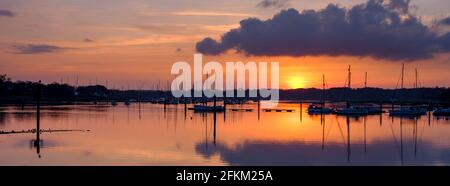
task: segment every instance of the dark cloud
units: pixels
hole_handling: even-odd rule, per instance
[[[319,10],[305,10],[300,12],[295,9],[283,10],[268,20],[262,20],[255,18],[249,18],[241,21],[239,28],[233,29],[222,35],[221,40],[217,41],[210,38],[206,38],[196,44],[197,51],[208,55],[219,55],[231,49],[237,50],[237,52],[255,56],[316,56],[320,55],[337,56],[342,55],[364,57],[368,56],[379,59],[396,60],[415,60],[432,58],[434,54],[450,51],[450,34],[440,36],[422,23],[418,17],[410,13],[410,7],[409,0],[393,0],[389,1],[379,0],[369,0],[368,2],[348,8],[344,8],[334,4],[329,4],[326,8]]]
[[[0,9],[0,17],[4,17],[2,16],[9,17],[13,17],[15,15],[12,11]]]
[[[281,8],[287,5],[287,4],[289,0],[263,0],[260,2],[255,6],[262,8],[268,8],[272,7],[277,8]]]
[[[21,54],[34,54],[47,53],[51,53],[60,52],[68,48],[65,48],[61,47],[52,45],[40,44],[26,44],[24,45],[15,45],[11,47],[13,47],[14,53]]]
[[[89,38],[86,38],[82,41],[87,42],[94,42],[94,40]]]
[[[445,18],[439,21],[439,24],[444,25],[450,25],[450,17],[446,17],[448,18]]]

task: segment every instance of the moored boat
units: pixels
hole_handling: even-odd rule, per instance
[[[399,109],[393,109],[389,110],[389,114],[391,115],[398,116],[416,116],[426,114],[426,109],[419,107],[403,107]]]
[[[212,106],[198,105],[194,105],[193,110],[197,112],[222,112],[224,111],[224,107],[222,106]]]
[[[436,109],[433,113],[433,115],[440,116],[450,116],[450,108],[438,108],[440,109]]]
[[[368,110],[368,114],[379,114],[383,113],[383,110],[379,107],[363,107],[363,108]]]
[[[425,114],[426,114],[427,110],[426,108],[419,106],[409,106],[405,107],[401,106],[401,107],[397,109],[393,109],[389,110],[389,114],[392,116],[419,116]],[[399,88],[403,89],[404,88],[403,84],[404,70],[405,66],[403,62],[401,72],[401,87]],[[417,69],[416,71],[416,80],[415,87],[413,88],[417,88]]]
[[[313,104],[309,105],[307,110],[308,114],[329,114],[334,112],[334,110],[325,106],[325,76],[323,73],[322,78],[322,92],[321,103],[319,104]]]
[[[314,104],[310,105],[309,106],[307,110],[308,114],[328,114],[333,113],[334,110],[330,108],[324,107],[320,105],[312,105]]]
[[[340,115],[365,115],[369,114],[369,113],[368,109],[362,107],[358,107],[352,106],[348,100],[347,99],[346,107],[344,108],[337,109],[335,112],[335,114]],[[350,91],[351,89],[351,66],[348,67],[347,87]]]
[[[365,115],[369,114],[369,113],[368,109],[364,108],[356,107],[348,107],[346,108],[338,109],[336,110],[336,114],[341,115]]]

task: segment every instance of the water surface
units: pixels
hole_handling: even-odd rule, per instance
[[[291,112],[257,112],[256,104],[236,105],[227,108],[253,108],[253,112],[237,111],[229,111],[225,113],[211,114],[195,113],[189,110],[185,113],[182,105],[169,105],[165,112],[162,105],[144,104],[132,104],[128,107],[121,103],[117,106],[98,105],[46,106],[41,109],[41,129],[64,130],[88,130],[90,131],[45,132],[41,134],[42,147],[38,148],[31,142],[37,138],[35,133],[0,135],[0,165],[450,165],[450,121],[444,117],[436,117],[425,115],[419,118],[408,118],[390,117],[386,114],[361,117],[351,117],[328,115],[321,117],[320,115],[312,116],[306,113],[307,104],[280,104],[278,108],[295,110]],[[0,131],[18,131],[36,128],[36,116],[34,107],[1,107],[0,112]]]

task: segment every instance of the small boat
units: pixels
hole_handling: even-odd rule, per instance
[[[395,116],[417,116],[421,115],[426,114],[426,109],[419,107],[402,107],[399,109],[395,109],[389,110],[389,114]]]
[[[355,107],[346,107],[348,108],[344,108],[338,109],[334,112],[339,115],[365,115],[369,114],[369,110],[365,108]]]
[[[401,107],[398,109],[393,109],[389,110],[389,114],[392,116],[419,116],[425,114],[426,114],[427,110],[426,108],[418,106],[409,106],[407,107]],[[404,88],[403,84],[404,70],[405,66],[403,62],[402,64],[401,75],[401,87],[399,88],[403,89]],[[414,88],[418,88],[416,87],[417,83],[417,69],[416,72],[416,84]]]
[[[440,108],[436,110],[433,112],[433,115],[440,116],[450,116],[450,108]]]
[[[329,108],[325,107],[325,84],[325,76],[323,73],[322,78],[322,90],[321,103],[322,104],[318,105],[313,104],[309,105],[307,110],[308,114],[328,114],[333,113],[334,110],[331,108]]]
[[[347,99],[347,106],[344,108],[337,109],[335,112],[335,114],[340,115],[365,115],[369,114],[369,113],[368,109],[361,107],[353,107]],[[347,87],[350,91],[351,89],[351,67],[349,64],[348,71]]]
[[[224,107],[222,106],[210,106],[198,105],[194,105],[193,110],[197,112],[222,112],[224,111]]]
[[[116,101],[111,101],[111,105],[113,106],[117,106],[118,105]]]
[[[130,104],[130,102],[128,100],[124,102],[124,105],[129,106]]]
[[[361,107],[368,110],[368,114],[379,114],[383,113],[383,110],[379,107],[374,107],[368,106],[370,107]]]
[[[309,105],[307,110],[308,114],[328,114],[333,113],[333,109],[325,107],[323,107],[320,105]]]

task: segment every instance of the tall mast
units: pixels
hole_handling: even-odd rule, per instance
[[[417,68],[415,68],[415,88],[418,88],[418,75]]]
[[[325,97],[324,99],[325,89],[325,78],[324,73],[322,77],[323,82],[322,91],[322,102],[323,104]]]
[[[402,63],[401,79],[401,89],[405,88],[404,87],[403,80],[404,82],[404,63]]]
[[[78,87],[79,79],[78,74],[76,77],[76,87]]]
[[[367,72],[365,72],[365,79],[364,84],[364,88],[367,88]]]
[[[348,72],[348,88],[351,89],[351,65],[349,65]]]

